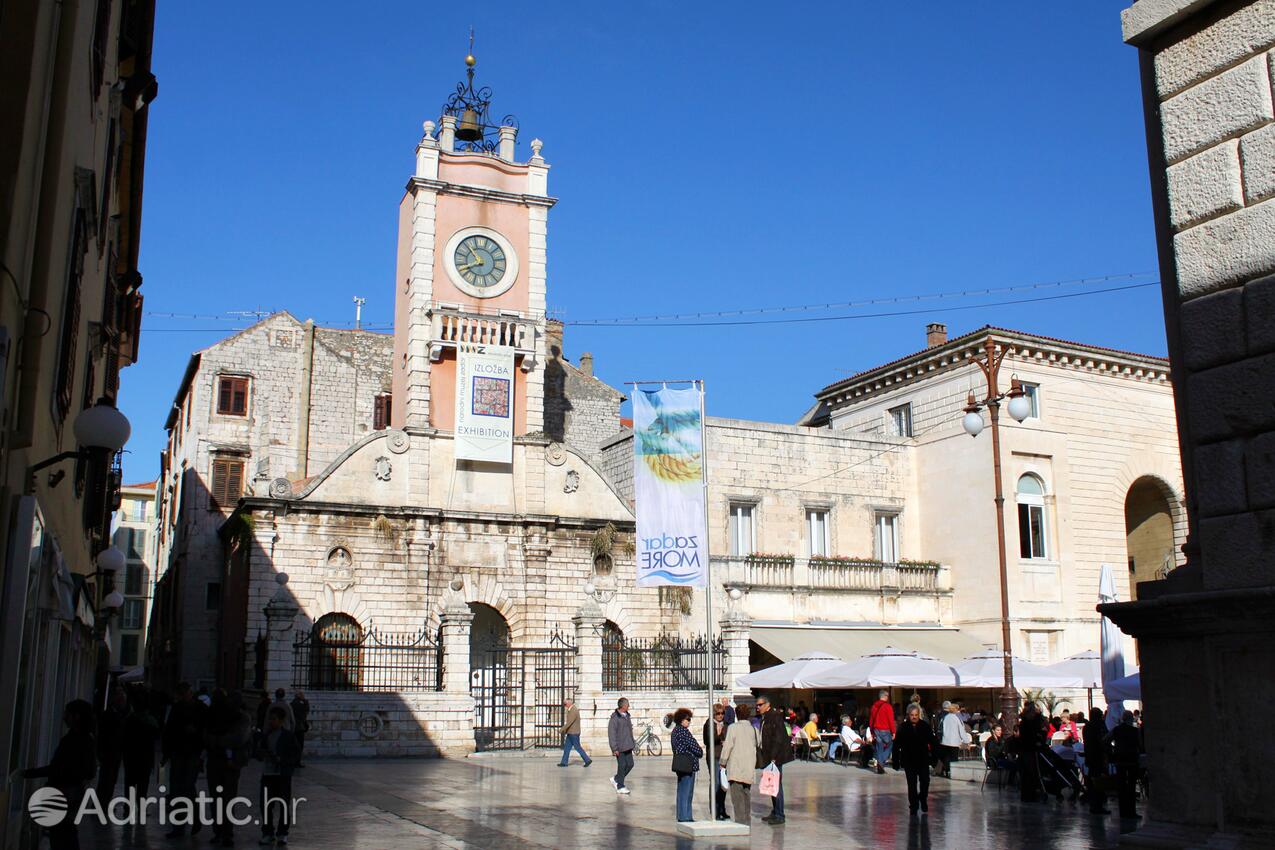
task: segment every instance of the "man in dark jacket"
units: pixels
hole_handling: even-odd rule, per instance
[[[757,699],[757,707],[761,722],[761,742],[759,762],[763,768],[773,761],[780,771],[780,780],[778,792],[772,799],[772,814],[761,819],[772,826],[785,823],[782,777],[783,765],[792,760],[792,748],[782,712],[774,708],[767,697],[763,696]]]
[[[626,795],[631,793],[625,784],[625,778],[633,768],[635,742],[629,710],[629,701],[625,698],[619,698],[617,708],[610,717],[608,725],[608,736],[609,746],[617,761],[617,772],[611,779],[611,783],[618,794]]]
[[[65,707],[63,719],[69,730],[57,746],[50,765],[23,770],[24,779],[45,778],[48,786],[61,792],[66,802],[68,816],[48,827],[50,850],[79,850],[77,818],[70,816],[78,811],[85,788],[92,779],[96,769],[95,744],[93,733],[94,713],[91,704],[83,700],[74,700]]]
[[[161,738],[161,764],[167,762],[170,766],[169,810],[180,799],[187,800],[196,817],[191,826],[191,835],[197,833],[201,827],[195,802],[197,777],[200,772],[206,722],[206,706],[196,699],[190,684],[182,681],[176,688],[177,700],[170,709]],[[167,837],[178,837],[184,833],[184,826],[173,826]]]
[[[111,691],[106,709],[100,713],[97,723],[97,741],[99,766],[97,792],[97,797],[104,806],[115,796],[115,790],[122,758],[122,746],[124,725],[128,714],[128,700],[123,690],[116,688]]]
[[[1108,766],[1106,748],[1103,743],[1106,733],[1104,711],[1095,707],[1090,718],[1083,728],[1083,738],[1086,770],[1087,798],[1091,814],[1103,815],[1111,813],[1106,807],[1106,791],[1099,786],[1107,780]]]
[[[927,812],[930,768],[936,759],[937,744],[932,727],[922,720],[920,706],[912,705],[903,724],[898,727],[893,743],[906,776],[910,813],[916,815],[919,804],[920,812]]]
[[[1039,768],[1039,753],[1045,745],[1047,734],[1045,719],[1034,702],[1028,701],[1024,706],[1017,733],[1019,754],[1020,782],[1020,795],[1023,802],[1035,802],[1041,787]]]
[[[1116,770],[1120,818],[1137,818],[1135,802],[1138,776],[1140,768],[1140,759],[1143,749],[1141,737],[1133,712],[1127,710],[1123,712],[1121,723],[1106,736],[1106,742],[1109,746],[1110,759]]]
[[[293,732],[297,740],[299,751],[303,754],[305,737],[310,727],[308,719],[310,711],[310,704],[303,691],[298,690],[290,704],[294,720]],[[299,761],[297,767],[304,767],[303,763]]]
[[[293,812],[292,778],[294,769],[300,758],[300,753],[294,734],[285,728],[288,712],[282,707],[273,704],[267,712],[267,721],[258,755],[263,761],[261,781],[261,807],[262,845],[274,840],[281,844],[286,844]]]

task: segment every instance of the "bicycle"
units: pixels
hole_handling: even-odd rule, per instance
[[[653,756],[657,757],[662,755],[662,742],[660,737],[655,731],[654,726],[648,722],[642,732],[635,741],[634,752],[640,752],[645,746],[645,754],[649,756]]]

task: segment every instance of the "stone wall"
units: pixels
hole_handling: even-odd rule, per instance
[[[1275,411],[1269,388],[1275,385],[1275,72],[1275,2],[1186,2],[1182,0],[1141,0],[1123,13],[1125,39],[1139,48],[1161,275],[1192,534],[1185,547],[1187,563],[1164,579],[1139,585],[1139,601],[1102,606],[1102,611],[1139,640],[1142,696],[1147,709],[1144,736],[1157,789],[1137,840],[1158,846],[1269,847],[1275,845],[1275,785],[1251,780],[1275,759],[1275,745],[1269,735],[1221,737],[1207,745],[1183,745],[1181,728],[1224,729],[1244,724],[1248,705],[1265,705],[1275,699],[1275,572],[1271,543],[1275,534]]]
[[[589,368],[584,369],[569,362],[565,355],[561,322],[549,321],[547,333],[549,358],[546,362],[544,383],[545,399],[545,431],[552,439],[567,443],[595,464],[599,461],[603,444],[620,432],[620,408],[625,396],[592,375],[592,355],[584,354],[581,359]]]
[[[442,692],[364,693],[312,692],[306,693],[311,705],[311,729],[305,739],[306,755],[364,758],[408,756],[427,757],[461,757],[474,750],[473,718],[474,706],[472,698]]]

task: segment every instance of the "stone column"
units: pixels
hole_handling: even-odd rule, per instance
[[[443,690],[450,695],[467,698],[471,697],[470,668],[470,636],[473,614],[461,595],[450,587],[451,592],[445,595],[443,611],[440,620],[440,634],[444,651],[444,671]]]
[[[723,649],[727,656],[726,673],[726,692],[732,695],[749,693],[748,689],[739,687],[736,683],[737,679],[750,673],[749,651],[750,635],[750,619],[739,610],[729,611],[721,622]]]
[[[580,607],[572,618],[575,629],[577,652],[577,677],[576,700],[581,712],[582,728],[582,739],[587,749],[604,750],[608,746],[606,738],[606,727],[612,706],[603,697],[603,674],[602,635],[605,619],[602,611],[594,600],[589,599]]]
[[[1139,641],[1145,742],[1157,789],[1149,804],[1150,822],[1134,834],[1138,841],[1166,846],[1275,847],[1275,784],[1253,780],[1275,760],[1275,740],[1269,734],[1211,735],[1205,745],[1183,747],[1181,729],[1225,730],[1249,726],[1250,707],[1275,701],[1275,486],[1275,409],[1269,394],[1275,383],[1275,134],[1270,45],[1275,42],[1275,21],[1269,1],[1240,2],[1140,0],[1123,12],[1124,40],[1138,48],[1168,354],[1170,358],[1189,526],[1185,564],[1158,581],[1138,583],[1137,601],[1102,605],[1099,610]]]
[[[289,576],[285,573],[278,573],[275,578],[278,587],[263,610],[267,624],[267,645],[263,687],[267,692],[282,687],[291,690],[294,684],[292,680],[293,658],[295,635],[294,626],[299,607],[287,587]]]

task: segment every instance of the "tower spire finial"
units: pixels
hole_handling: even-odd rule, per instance
[[[472,69],[476,63],[476,58],[473,53],[474,37],[474,29],[471,24],[469,38],[469,51],[465,58],[465,62],[468,67]]]

